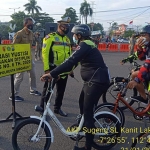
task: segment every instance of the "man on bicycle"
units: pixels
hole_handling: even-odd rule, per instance
[[[63,73],[64,72],[68,72],[74,67],[72,66],[76,65],[79,61],[81,65],[81,76],[84,82],[82,90],[80,96],[79,100],[80,112],[82,114],[84,114],[84,126],[88,129],[90,129],[95,128],[94,123],[93,115],[95,106],[96,106],[100,97],[107,89],[109,85],[110,81],[108,70],[108,68],[105,64],[103,58],[101,54],[96,47],[96,45],[92,42],[90,37],[91,33],[90,29],[87,25],[81,24],[82,25],[78,25],[74,26],[72,30],[74,42],[78,45],[75,52],[63,63],[59,66],[48,73],[43,75],[41,78],[41,81],[45,81],[45,77],[49,77],[49,81],[53,78],[57,78],[59,74]],[[91,133],[85,133],[86,135],[86,140],[85,147],[81,148],[77,148],[80,150],[91,150],[91,149],[93,142],[94,135]]]
[[[141,60],[145,60],[144,64],[140,67],[139,71],[134,72],[132,76],[133,80],[129,82],[127,87],[131,89],[135,87],[137,87],[136,88],[140,94],[140,96],[132,96],[131,99],[132,99],[139,102],[139,101],[143,103],[148,104],[148,100],[146,96],[143,83],[144,81],[149,82],[150,78],[150,25],[145,25],[147,26],[143,27],[140,33],[141,36],[138,38],[137,45],[137,53],[136,51],[137,57]]]

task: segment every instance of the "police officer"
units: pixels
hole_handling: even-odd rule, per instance
[[[93,128],[95,128],[94,123],[93,114],[94,108],[97,104],[100,97],[108,88],[110,81],[108,70],[107,66],[105,64],[101,54],[94,43],[93,43],[90,38],[91,34],[90,28],[86,25],[82,24],[81,25],[77,25],[73,27],[72,31],[74,34],[73,39],[76,44],[78,44],[78,46],[75,51],[69,59],[53,70],[46,74],[41,77],[41,81],[45,81],[45,77],[49,77],[49,81],[53,78],[57,78],[60,73],[66,72],[72,69],[73,66],[80,62],[81,66],[81,76],[84,82],[83,88],[79,99],[80,111],[81,114],[84,114],[84,125],[88,130],[89,131]],[[93,142],[94,135],[91,133],[86,133],[86,140],[85,147],[79,148],[76,149],[83,150],[91,150],[91,149]]]
[[[59,21],[58,22],[58,26],[57,31],[49,34],[43,39],[42,56],[43,57],[44,69],[45,73],[49,73],[52,70],[57,66],[58,66],[66,59],[68,59],[71,54],[71,46],[69,38],[65,35],[69,32],[69,23],[71,19],[68,17],[66,17]],[[64,74],[63,74],[56,84],[57,91],[56,92],[56,97],[54,107],[54,113],[60,114],[62,116],[67,116],[67,114],[61,110],[62,102],[65,90],[68,77],[68,73]],[[41,107],[45,107],[43,105],[44,93],[42,93],[43,97],[41,99]]]
[[[33,28],[33,24],[34,20],[31,18],[25,18],[24,21],[24,28],[16,33],[13,40],[13,44],[30,44],[31,48],[32,47],[33,39],[33,34],[32,30]],[[35,69],[35,65],[33,61],[32,62],[32,67],[30,71],[28,71],[29,75],[30,87],[30,94],[34,95],[41,96],[41,93],[36,90],[36,80]],[[18,96],[20,85],[23,80],[24,72],[20,72],[22,73],[17,73],[15,77],[14,83],[15,93],[15,101],[23,101],[24,99],[22,97]],[[12,96],[10,96],[9,99],[12,100]]]

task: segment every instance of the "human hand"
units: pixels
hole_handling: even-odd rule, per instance
[[[122,65],[128,61],[128,59],[126,58],[122,60],[121,61],[120,63],[122,64]]]
[[[44,74],[47,74],[51,72],[48,70],[44,72],[46,73]]]
[[[50,73],[48,73],[43,75],[42,75],[40,79],[41,81],[46,82],[48,80],[49,83],[52,79],[52,75],[51,77]]]
[[[137,82],[133,80],[134,81],[130,81],[127,86],[127,88],[132,89],[137,86],[138,83]]]
[[[137,39],[137,45],[140,50],[142,50],[142,46],[143,48],[146,44],[147,46],[147,38],[145,37],[141,37]]]

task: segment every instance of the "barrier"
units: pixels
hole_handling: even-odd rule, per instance
[[[3,40],[2,39],[1,44],[11,44],[11,40]]]
[[[98,48],[98,50],[102,51],[106,51],[107,44],[105,43],[99,43]]]
[[[117,51],[118,53],[118,44],[116,44],[110,43],[108,46],[108,51],[111,51],[116,52]]]
[[[129,52],[129,44],[120,44],[120,52]]]

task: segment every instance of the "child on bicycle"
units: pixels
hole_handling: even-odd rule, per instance
[[[90,132],[90,129],[95,128],[94,123],[93,115],[95,106],[96,106],[101,95],[107,90],[110,83],[110,79],[108,71],[108,67],[105,64],[102,56],[98,49],[97,49],[95,44],[91,41],[91,37],[90,39],[91,33],[90,28],[86,25],[84,24],[80,24],[82,25],[75,25],[72,30],[71,32],[74,34],[73,37],[74,42],[78,45],[75,52],[72,55],[72,56],[59,66],[47,74],[45,74],[41,77],[41,81],[45,81],[45,77],[49,77],[49,81],[53,78],[57,78],[59,74],[70,71],[74,65],[76,65],[79,61],[81,65],[81,76],[84,82],[82,90],[80,96],[79,100],[80,112],[82,114],[84,114],[84,125]],[[91,150],[92,145],[93,143],[94,135],[91,133],[85,133],[86,137],[85,147],[79,148],[77,149],[80,150]]]
[[[137,57],[141,60],[145,60],[144,64],[142,65],[138,71],[132,73],[132,78],[133,80],[129,82],[127,87],[131,89],[135,87],[136,87],[138,91],[140,94],[140,96],[132,96],[131,99],[135,101],[139,101],[143,103],[148,104],[148,100],[146,96],[143,83],[144,81],[149,82],[150,78],[150,25],[145,25],[147,26],[143,27],[141,32],[140,33],[140,37],[138,38],[137,45],[137,51],[134,55],[134,58],[137,54]],[[150,83],[148,86],[148,91],[150,91]],[[130,56],[129,61],[131,57],[132,56]],[[123,59],[122,62],[124,61]]]

